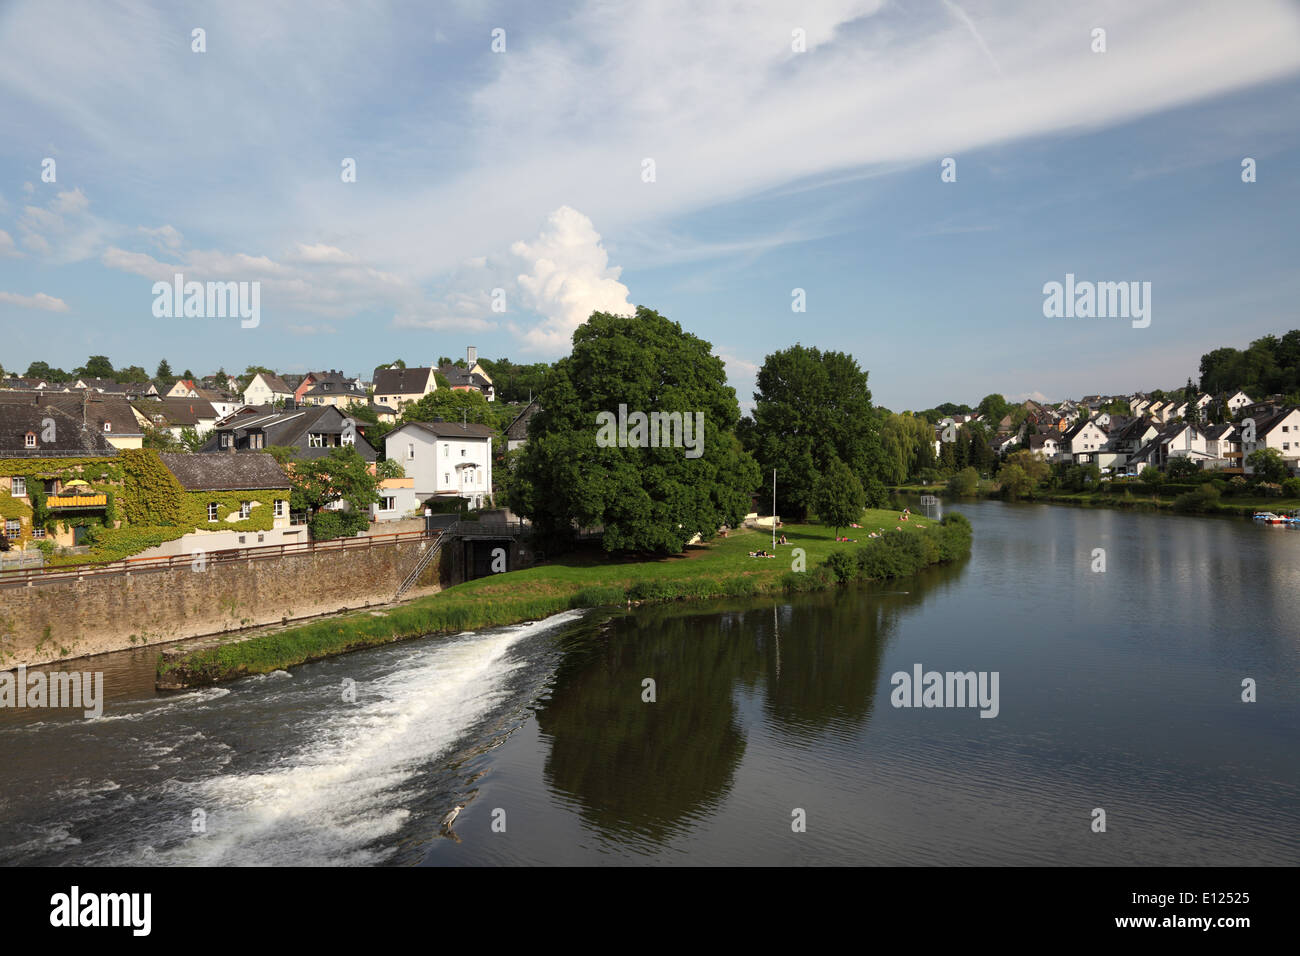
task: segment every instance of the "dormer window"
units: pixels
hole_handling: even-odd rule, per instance
[[[111,432],[111,422],[105,421],[103,424],[103,431],[107,433],[107,432]]]
[[[35,432],[28,432],[25,436],[25,448],[35,448],[37,444]]]

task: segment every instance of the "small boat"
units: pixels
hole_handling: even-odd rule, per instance
[[[1270,512],[1258,512],[1253,515],[1253,520],[1263,523],[1272,524],[1284,524],[1288,522],[1289,518]]]

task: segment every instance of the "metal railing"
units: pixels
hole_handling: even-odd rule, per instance
[[[133,574],[193,567],[196,556],[191,552],[185,554],[140,558],[129,558],[107,563],[82,563],[31,569],[0,570],[0,588],[68,580],[78,580],[89,576]],[[273,559],[296,554],[352,550],[428,538],[438,538],[438,532],[419,530],[397,533],[338,538],[322,541],[309,541],[284,544],[211,550],[195,549],[201,553],[206,566],[228,563]]]

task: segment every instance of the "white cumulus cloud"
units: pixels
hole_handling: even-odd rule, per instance
[[[516,278],[525,306],[545,316],[541,324],[527,331],[525,338],[529,345],[539,350],[554,352],[567,350],[573,332],[596,311],[631,315],[635,310],[629,299],[629,290],[619,279],[621,268],[610,264],[599,234],[588,217],[568,206],[562,206],[550,214],[538,238],[532,242],[518,241],[511,246],[512,253],[526,263],[527,271]]]

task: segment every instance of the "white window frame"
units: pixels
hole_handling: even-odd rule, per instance
[[[11,478],[11,487],[10,492],[13,497],[23,497],[27,496],[26,479],[24,476],[15,476]]]
[[[396,510],[396,495],[382,495],[379,510],[382,512],[390,512]]]
[[[277,518],[282,518],[286,516],[288,502],[283,499],[276,499],[274,505],[275,509],[274,516]]]
[[[251,501],[241,501],[240,510],[240,516],[241,520],[247,520],[251,515]]]
[[[207,507],[208,523],[216,523],[219,519],[219,510],[216,502],[209,502]]]
[[[37,445],[37,440],[35,432],[28,432],[25,436],[25,448],[35,448]]]
[[[323,434],[319,433],[309,433],[308,438],[308,448],[316,448],[323,447]]]

